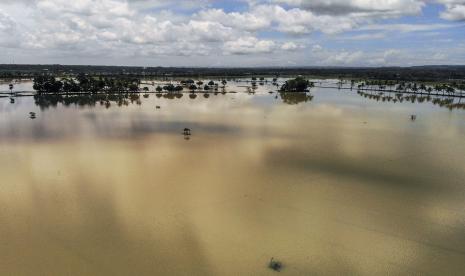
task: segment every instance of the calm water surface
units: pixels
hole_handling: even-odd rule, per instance
[[[308,97],[284,97],[267,93],[271,88],[265,85],[254,95],[243,93],[211,95],[207,98],[201,93],[193,100],[188,94],[172,99],[151,94],[148,98],[105,104],[36,102],[32,97],[18,97],[13,105],[8,98],[0,98],[0,275],[275,275],[267,266],[272,256],[284,265],[280,275],[313,275],[355,274],[360,275],[398,274],[457,275],[465,273],[465,111],[448,109],[431,103],[385,102],[362,97],[355,92],[315,88]],[[182,131],[186,126],[192,130],[192,137],[184,137]],[[36,112],[37,119],[29,119],[29,112]],[[416,122],[410,119],[411,114],[417,114]]]

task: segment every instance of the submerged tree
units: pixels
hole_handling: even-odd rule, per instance
[[[189,89],[192,91],[190,92],[195,92],[196,89],[197,91],[197,86],[193,84],[189,86]]]
[[[44,75],[36,76],[33,81],[33,88],[40,93],[57,93],[84,92],[91,93],[104,92],[139,92],[140,79],[128,77],[108,78],[101,76],[97,78],[96,77],[84,74],[80,74],[73,78],[64,78],[61,80],[57,80],[54,76]]]
[[[34,78],[33,85],[33,89],[39,92],[40,93],[57,93],[61,92],[63,87],[63,83],[61,81],[57,81],[55,77],[51,76],[38,76]]]
[[[304,92],[308,90],[308,88],[310,88],[314,86],[314,84],[304,78],[299,76],[300,77],[294,78],[296,79],[286,81],[282,86],[280,90],[282,92]]]

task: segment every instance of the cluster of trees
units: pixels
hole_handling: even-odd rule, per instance
[[[309,88],[313,87],[315,83],[308,81],[308,80],[300,76],[296,78],[285,82],[280,89],[280,92],[307,92]]]
[[[463,93],[465,90],[465,82],[438,83],[433,85],[428,85],[424,83],[406,82],[402,81],[380,80],[370,80],[358,84],[358,90],[370,90],[391,91],[404,92],[424,94],[429,94],[433,93],[447,95],[453,95],[457,92]],[[353,79],[351,82],[351,87],[353,87],[355,82]]]
[[[101,92],[139,92],[141,83],[140,79],[132,77],[113,77],[93,76],[84,74],[80,74],[73,78],[64,77],[62,78],[57,78],[51,75],[43,75],[35,76],[33,80],[33,88],[40,93],[59,93],[82,92],[94,93]],[[202,85],[205,84],[201,81],[187,80],[182,80],[179,85],[171,84],[156,87],[156,92],[161,93],[162,91],[179,93],[185,89],[188,89],[193,92],[197,90],[202,90]],[[204,91],[213,90],[218,91],[219,84],[213,81],[209,81],[203,88]],[[227,81],[222,79],[221,83],[223,88],[227,85]],[[145,87],[141,90],[148,92],[149,88]]]
[[[39,92],[58,92],[62,91],[63,87],[63,82],[61,81],[57,81],[55,77],[51,76],[44,75],[42,76],[38,76],[34,78],[33,83],[33,89]]]
[[[158,86],[156,89],[157,92],[161,93],[162,91],[173,92],[180,92],[184,89],[183,86],[178,85],[176,86],[172,84],[170,84],[163,86],[164,87]]]
[[[193,92],[197,90],[202,90],[203,81],[198,80],[200,81],[195,82],[194,80],[190,79],[186,80],[184,80],[180,81],[180,85],[176,85],[170,84],[164,86],[160,86],[156,87],[156,92],[160,93],[164,91],[169,92],[176,92],[178,93],[182,91],[186,88]],[[214,89],[215,91],[218,90],[218,84],[211,80],[204,86],[203,85],[203,90],[208,91]],[[226,80],[222,80],[221,83],[223,85],[223,89],[226,86],[227,82]]]
[[[41,93],[59,93],[82,92],[94,93],[101,92],[138,92],[139,90],[140,80],[136,78],[112,78],[99,76],[98,78],[84,74],[80,74],[75,78],[63,78],[58,80],[54,76],[46,75],[42,75],[34,77],[33,84],[33,89]]]

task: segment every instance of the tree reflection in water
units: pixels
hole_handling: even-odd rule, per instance
[[[77,105],[78,106],[96,106],[98,103],[103,106],[107,108],[111,107],[111,103],[115,103],[119,106],[126,106],[130,104],[141,104],[140,98],[140,94],[83,94],[77,95],[55,94],[40,94],[34,95],[35,104],[42,109],[46,109],[52,107],[56,107],[59,103],[65,106]]]
[[[55,107],[59,104],[66,106],[76,105],[77,106],[95,106],[99,104],[107,108],[111,107],[112,103],[116,103],[119,106],[127,106],[130,104],[142,105],[141,96],[139,93],[128,93],[126,94],[80,94],[76,95],[68,94],[70,95],[62,94],[40,94],[34,95],[35,104],[42,109],[46,109],[51,107]],[[157,98],[172,99],[180,99],[183,97],[183,93],[156,93]]]
[[[309,102],[312,101],[314,96],[310,94],[301,92],[279,92],[280,96],[283,102],[290,105],[295,105],[301,103]]]
[[[421,95],[397,93],[393,94],[394,93],[372,92],[366,92],[358,91],[357,94],[365,98],[377,101],[385,102],[400,103],[406,102],[415,103],[424,103],[429,102],[440,107],[447,108],[450,110],[457,109],[465,109],[465,102],[462,102],[462,98],[450,97],[445,97],[426,95]]]
[[[47,109],[51,107],[55,107],[59,104],[66,106],[74,105],[83,107],[88,106],[92,107],[98,105],[104,106],[109,109],[114,103],[118,106],[127,106],[131,104],[142,105],[142,98],[140,93],[125,93],[123,94],[46,94],[40,94],[34,95],[35,104],[42,109]],[[314,96],[308,93],[284,92],[279,93],[279,94],[283,102],[290,105],[294,105],[312,101]],[[172,100],[181,99],[184,95],[181,93],[157,93],[155,97]],[[198,97],[198,93],[189,93],[189,99],[195,99]],[[203,93],[203,98],[208,99],[212,95],[209,93]]]

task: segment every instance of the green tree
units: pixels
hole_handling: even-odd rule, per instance
[[[282,92],[303,92],[307,91],[308,88],[312,86],[312,83],[302,77],[301,77],[294,78],[296,79],[286,81],[282,86],[280,90]]]
[[[189,88],[192,92],[196,92],[194,91],[197,90],[197,86],[193,84],[189,86]]]

